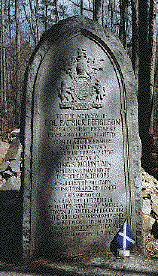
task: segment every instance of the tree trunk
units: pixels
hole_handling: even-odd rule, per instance
[[[83,0],[80,0],[80,14],[83,15]]]
[[[154,89],[154,75],[155,71],[156,55],[156,4],[157,6],[156,0],[150,0],[149,18],[149,44],[150,62],[150,92],[153,99]],[[153,115],[151,118],[152,122],[151,123],[151,127],[150,131],[153,132]]]
[[[11,5],[11,1],[9,0],[8,1],[8,14],[9,28],[9,43],[11,44],[12,35],[11,34],[11,8],[10,10]]]
[[[4,9],[5,1],[3,0],[1,0],[1,17],[0,36],[1,40],[0,42],[1,46],[0,59],[0,84],[1,94],[1,98],[3,105],[3,109],[5,113],[7,109],[6,91],[5,74],[6,76],[6,58],[5,43],[5,39],[4,22]]]
[[[150,84],[150,77],[149,66],[150,62],[149,58],[148,37],[148,0],[139,0],[139,66],[138,79],[139,83],[138,88],[138,92],[139,114],[139,120],[140,136],[144,141],[147,132],[148,134],[149,132],[150,121],[151,111],[151,105]]]
[[[114,16],[114,5],[112,4],[114,4],[111,0],[109,1],[111,12],[111,32],[113,30]]]
[[[154,38],[155,29],[154,31],[155,26],[153,13],[154,9],[152,8],[153,2],[152,0],[150,1],[150,21],[149,19],[149,11],[148,0],[139,0],[139,61],[138,84],[138,102],[139,110],[138,108],[139,130],[140,136],[142,143],[142,165],[146,171],[152,174],[152,150],[153,142],[152,137],[150,133],[150,127],[152,108],[153,94],[152,96],[153,90],[153,83],[150,82],[153,77],[154,73],[154,59],[155,53],[153,40]],[[149,27],[149,20],[151,25]]]
[[[16,44],[15,48],[16,54],[15,73],[15,125],[19,126],[19,111],[20,97],[19,88],[20,90],[19,83],[19,60],[20,44],[19,27],[19,4],[18,0],[15,0],[15,15],[16,33],[16,39],[15,44]]]
[[[126,16],[128,5],[128,0],[120,0],[120,24],[119,33],[119,37],[123,44],[124,48],[126,48],[127,44],[126,39],[126,35],[127,25]]]
[[[132,61],[133,69],[136,75],[137,75],[137,63],[138,55],[137,57],[138,51],[138,0],[131,0],[132,16]]]
[[[35,26],[35,30],[36,44],[36,46],[39,40],[39,17],[38,13],[39,9],[39,0],[36,0],[35,11],[35,16],[34,14],[35,18],[35,23],[36,21]]]
[[[103,7],[102,9],[103,5],[103,0],[93,0],[93,20],[94,20],[101,24],[102,26],[103,22]]]
[[[58,0],[54,0],[55,10],[55,22],[58,23],[59,19],[59,15],[58,4]]]
[[[47,27],[48,23],[47,25],[48,21],[47,23],[48,19],[48,6],[46,4],[45,11],[45,32],[47,29]]]

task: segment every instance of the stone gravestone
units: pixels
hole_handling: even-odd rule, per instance
[[[115,235],[126,219],[130,224],[135,238],[139,247],[142,247],[141,194],[141,168],[140,164],[141,150],[138,132],[136,84],[130,61],[120,42],[113,35],[91,20],[83,17],[72,17],[60,22],[45,33],[41,39],[31,58],[26,74],[23,109],[23,116],[26,122],[23,127],[24,143],[24,169],[23,173],[24,205],[23,231],[24,235],[24,256],[43,256],[49,258],[59,257],[94,256],[108,256],[110,251],[110,243]]]

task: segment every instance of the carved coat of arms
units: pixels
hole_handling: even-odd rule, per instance
[[[104,92],[100,82],[97,77],[97,70],[103,70],[103,68],[96,68],[95,60],[90,57],[87,57],[86,49],[78,49],[77,54],[71,66],[65,66],[65,69],[63,71],[63,75],[58,88],[58,96],[60,100],[59,105],[61,109],[80,109],[103,108],[103,102]]]

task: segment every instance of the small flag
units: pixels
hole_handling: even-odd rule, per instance
[[[111,252],[115,255],[117,256],[118,254],[118,249],[124,250],[128,250],[135,242],[133,238],[132,231],[131,231],[127,221],[125,221],[125,222],[122,229],[118,232],[112,241],[110,245]]]

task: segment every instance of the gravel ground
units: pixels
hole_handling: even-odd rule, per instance
[[[89,262],[68,264],[66,263],[49,263],[46,261],[42,261],[42,260],[23,265],[23,264],[17,266],[9,265],[0,265],[0,275],[17,276],[41,276],[41,275],[45,276],[49,275],[56,276],[80,276],[78,275],[90,276],[145,276],[149,275],[154,276],[158,275],[158,259],[154,259],[146,258],[142,255],[131,255],[131,257],[125,258],[116,258],[104,260],[100,258],[94,258],[93,260],[89,260]]]

